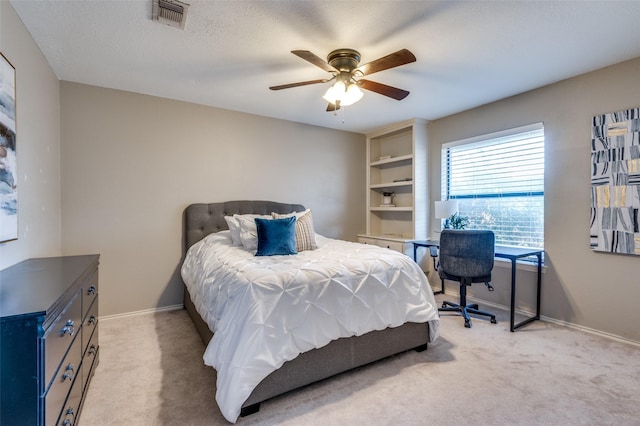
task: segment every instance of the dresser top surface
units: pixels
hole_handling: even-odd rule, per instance
[[[67,290],[75,284],[89,272],[96,268],[99,262],[99,254],[29,259],[0,271],[0,317],[4,318],[18,315],[37,314],[48,314],[51,309],[56,306]]]

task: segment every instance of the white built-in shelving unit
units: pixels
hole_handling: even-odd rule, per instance
[[[407,253],[412,249],[407,242],[414,239],[426,239],[428,234],[428,192],[427,175],[428,155],[427,122],[419,119],[413,119],[386,127],[367,135],[367,160],[366,233],[358,235],[358,240],[363,243],[374,244]],[[392,206],[384,205],[383,198],[385,192],[393,192]]]

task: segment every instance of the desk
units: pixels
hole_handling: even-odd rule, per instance
[[[533,321],[540,319],[541,291],[542,261],[543,250],[534,248],[525,248],[495,245],[495,257],[507,259],[511,261],[511,283],[510,318],[510,331],[513,332],[517,329]],[[535,315],[516,324],[515,321],[516,280],[516,263],[518,259],[526,258],[532,256],[537,256],[537,280],[536,311]],[[413,254],[415,261],[417,258],[417,251],[418,247],[439,247],[439,241],[435,240],[413,240],[412,242],[414,250]]]

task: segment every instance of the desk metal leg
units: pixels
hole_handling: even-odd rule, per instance
[[[515,313],[515,299],[516,259],[512,260],[512,278],[511,311],[510,316],[511,314],[511,332],[513,332],[517,329],[529,323],[540,319],[541,293],[541,289],[542,253],[536,254],[538,262],[537,275],[537,285],[536,308],[536,314],[532,317],[526,319],[514,325]]]
[[[515,311],[516,289],[516,259],[511,259],[511,290],[510,313],[510,332],[514,332],[516,328],[514,324],[515,320]]]
[[[537,296],[536,315],[536,319],[539,320],[540,319],[541,301],[541,284],[542,262],[542,253],[538,253],[537,256],[537,262],[538,260],[537,269]]]

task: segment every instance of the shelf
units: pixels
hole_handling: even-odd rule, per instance
[[[413,186],[413,181],[401,181],[399,182],[393,182],[376,184],[372,184],[370,185],[370,189],[383,189],[388,188],[409,187]]]
[[[380,129],[367,135],[366,157],[367,161],[366,212],[366,233],[373,241],[370,243],[380,245],[381,240],[400,239],[427,239],[429,195],[427,164],[428,159],[427,123],[419,119],[412,119]],[[392,200],[395,207],[382,206],[385,192],[393,193]],[[386,242],[383,246],[389,246]]]
[[[390,165],[396,165],[393,163],[398,163],[407,162],[413,160],[413,154],[406,154],[408,155],[403,155],[381,160],[371,162],[370,165],[372,167],[378,167]]]
[[[374,206],[369,208],[372,211],[379,211],[386,212],[384,211],[395,212],[409,212],[413,211],[413,207],[397,207],[399,206],[393,207],[386,207]]]

